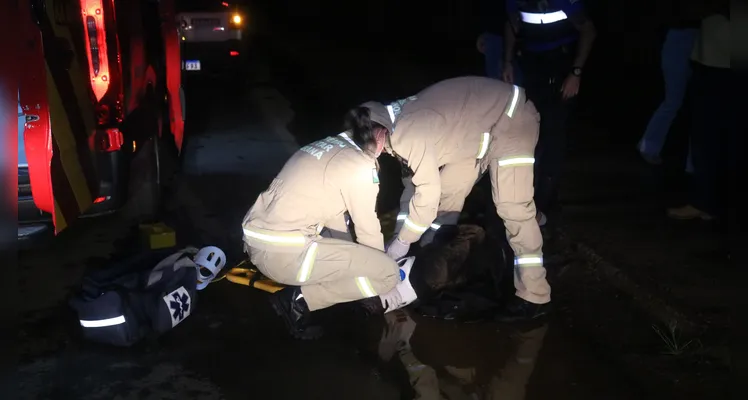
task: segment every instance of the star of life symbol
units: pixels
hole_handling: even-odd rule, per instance
[[[191,299],[186,289],[182,286],[162,298],[166,304],[170,314],[172,325],[173,328],[175,326],[189,316],[191,311]]]

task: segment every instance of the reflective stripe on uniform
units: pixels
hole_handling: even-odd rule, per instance
[[[553,12],[547,13],[536,13],[520,12],[521,18],[523,22],[531,24],[548,24],[566,20],[567,16],[565,12],[561,10]]]
[[[507,116],[511,117],[512,119],[519,99],[520,91],[519,87],[517,85],[513,85],[514,87],[513,96],[511,101],[508,105],[506,112]]]
[[[391,119],[391,122],[394,123],[396,118],[394,112],[392,105],[387,105],[386,108]]]
[[[121,316],[111,318],[96,320],[80,320],[80,325],[87,328],[104,327],[113,326],[122,324],[126,322],[124,315],[119,315]]]
[[[273,244],[284,245],[303,245],[305,242],[305,237],[300,234],[276,235],[267,234],[254,231],[244,227],[243,231],[246,236],[269,243]]]
[[[479,151],[477,157],[479,160],[483,158],[488,150],[489,145],[490,141],[490,133],[488,132],[484,132],[481,139]]]
[[[377,294],[367,277],[357,277],[355,279],[358,287],[362,294],[367,298],[377,296]]]
[[[307,281],[311,275],[317,253],[318,247],[318,242],[313,242],[308,249],[302,262],[301,266],[297,275],[297,281],[302,283]]]
[[[357,150],[362,151],[360,147],[357,145],[355,143],[347,134],[348,133],[343,132],[338,135],[343,138],[350,144],[356,148]]]
[[[399,221],[405,221],[406,226],[407,225],[412,229],[417,231],[418,232],[423,232],[427,230],[429,228],[424,228],[416,224],[409,220],[407,217],[408,214],[402,213],[398,214],[396,220]],[[437,223],[433,223],[428,227],[433,230],[438,230],[441,226],[441,225]],[[419,230],[422,229],[423,228],[423,230]]]
[[[513,157],[501,159],[498,162],[499,167],[513,166],[524,165],[531,165],[535,163],[535,158],[531,156],[516,156],[518,157]]]
[[[405,226],[415,232],[421,233],[425,232],[428,228],[428,227],[421,226],[415,223],[407,217],[406,217],[404,221]]]
[[[543,259],[542,255],[534,255],[530,254],[528,255],[524,255],[516,257],[515,256],[514,265],[520,267],[536,267],[543,266]]]

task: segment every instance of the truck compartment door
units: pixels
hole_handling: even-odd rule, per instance
[[[22,51],[24,70],[19,87],[21,106],[26,118],[24,134],[25,148],[28,160],[32,194],[37,207],[52,214],[56,233],[61,232],[91,205],[98,191],[98,182],[88,138],[93,132],[95,124],[91,87],[88,77],[88,69],[80,7],[75,1],[49,0],[42,2],[31,2],[20,0],[22,33],[24,45]]]

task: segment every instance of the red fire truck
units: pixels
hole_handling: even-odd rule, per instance
[[[21,78],[19,86],[18,240],[31,238],[51,229],[56,235],[82,216],[92,216],[114,212],[136,196],[146,200],[139,204],[143,215],[154,215],[166,178],[176,165],[184,134],[184,98],[181,81],[180,36],[173,0],[18,0],[20,5]]]

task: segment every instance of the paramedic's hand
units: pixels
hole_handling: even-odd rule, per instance
[[[564,81],[561,90],[563,99],[566,100],[575,97],[578,93],[580,85],[580,77],[570,74]]]
[[[484,54],[485,54],[486,42],[486,34],[484,33],[479,36],[476,42],[476,47],[479,53]]]
[[[507,63],[505,61],[503,68],[502,78],[504,82],[512,84],[514,83],[514,75],[513,66],[511,62]]]
[[[398,260],[403,257],[409,252],[410,244],[402,242],[396,237],[389,245],[386,250],[386,254],[394,260]]]

